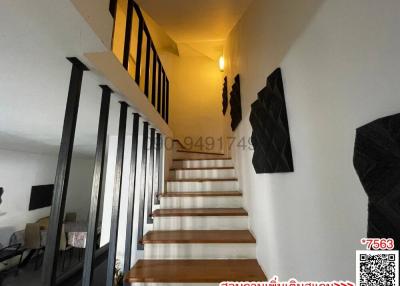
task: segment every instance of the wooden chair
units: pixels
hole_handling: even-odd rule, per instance
[[[25,229],[25,233],[24,244],[25,248],[31,250],[36,257],[35,267],[35,271],[38,267],[38,263],[40,258],[41,251],[42,253],[44,249],[44,246],[42,246],[41,239],[41,227],[39,223],[27,223]]]

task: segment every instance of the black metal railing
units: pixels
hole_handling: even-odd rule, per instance
[[[114,18],[113,51],[119,59],[124,67],[136,82],[154,107],[167,123],[169,118],[169,81],[156,49],[148,28],[146,24],[139,6],[134,0],[110,0],[110,12]]]
[[[159,204],[158,196],[162,187],[162,175],[163,169],[161,156],[163,135],[148,122],[141,120],[139,113],[129,113],[130,106],[125,102],[120,102],[119,127],[113,194],[110,234],[110,239],[107,248],[98,249],[96,243],[98,236],[99,215],[101,202],[104,173],[107,132],[110,106],[110,98],[113,92],[107,85],[101,85],[102,97],[100,111],[91,195],[84,262],[73,268],[73,270],[63,274],[61,278],[57,276],[58,253],[62,228],[74,142],[83,74],[89,69],[76,58],[67,58],[72,64],[72,68],[60,148],[56,173],[54,191],[42,273],[42,285],[46,286],[63,285],[69,285],[70,281],[82,281],[82,286],[88,286],[93,285],[93,273],[100,260],[107,259],[106,284],[108,286],[112,286],[114,282],[119,220],[120,215],[127,215],[125,246],[124,273],[132,267],[131,257],[133,244],[135,249],[143,249],[142,243],[144,223],[152,223],[151,219],[147,219],[150,213],[145,214],[145,202],[147,197],[147,209],[151,210],[155,204]],[[131,116],[133,121],[128,197],[128,208],[126,214],[120,214],[120,205],[124,159],[127,120],[131,120]],[[133,225],[135,190],[139,187],[139,221],[137,225]],[[142,155],[140,184],[137,184],[137,156],[140,142],[142,146]],[[139,121],[143,122],[143,131],[141,143],[139,140]],[[137,240],[133,241],[133,228],[138,228],[138,235]]]

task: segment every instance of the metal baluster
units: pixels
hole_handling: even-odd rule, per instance
[[[151,41],[150,36],[151,35],[147,34],[147,38],[146,53],[146,57],[145,76],[145,85],[144,92],[147,98],[148,96],[149,98],[149,82],[150,64],[150,53]]]
[[[99,218],[101,191],[103,177],[104,159],[106,147],[106,143],[108,124],[110,100],[110,95],[112,91],[107,85],[101,85],[102,90],[102,98],[100,112],[95,159],[92,187],[90,208],[89,213],[89,217],[87,237],[85,253],[85,257],[83,271],[82,286],[90,286],[92,282],[94,268],[93,263],[95,258],[95,254],[97,234],[97,230]]]
[[[118,140],[116,161],[115,174],[112,208],[111,222],[110,233],[109,252],[108,257],[107,276],[106,283],[107,286],[113,286],[114,282],[115,268],[116,253],[117,247],[118,233],[118,229],[120,206],[121,189],[122,183],[123,165],[125,142],[126,130],[127,110],[128,106],[126,102],[121,102],[119,125]]]
[[[156,183],[156,194],[154,200],[154,204],[159,205],[160,203],[160,192],[162,185],[161,186],[162,180],[162,176],[161,172],[162,168],[161,163],[161,134],[157,132],[156,139],[156,156],[155,173],[154,180]]]
[[[145,198],[146,194],[146,177],[147,167],[148,135],[148,122],[144,122],[143,127],[143,138],[142,151],[141,174],[140,199],[139,204],[139,218],[138,233],[137,246],[137,250],[142,250],[145,248],[144,247],[141,241],[143,237],[144,225]]]
[[[136,60],[136,65],[135,76],[135,80],[138,85],[140,84],[140,79],[141,61],[142,46],[143,36],[143,28],[144,22],[143,18],[139,15],[139,19],[138,36],[138,42]],[[133,1],[128,1],[131,2]]]
[[[131,154],[130,175],[129,180],[128,203],[127,219],[126,232],[125,251],[124,266],[124,272],[126,273],[130,270],[131,266],[132,241],[133,233],[134,210],[134,206],[136,183],[136,173],[137,158],[138,146],[139,124],[140,117],[138,113],[134,113],[133,118],[132,144],[131,149]]]
[[[124,41],[123,60],[123,65],[126,70],[128,70],[130,51],[130,47],[132,30],[133,14],[133,9],[134,9],[132,0],[128,0],[126,16],[125,37]]]
[[[162,91],[162,118],[165,120],[166,101],[166,77],[164,69],[162,71],[163,84]]]
[[[157,55],[154,47],[152,44],[153,50],[153,64],[152,81],[152,96],[151,101],[153,106],[155,107],[156,101],[156,81],[157,63]]]
[[[170,103],[169,98],[169,81],[167,78],[166,83],[166,98],[167,96],[166,103],[166,122],[168,125],[169,119],[169,101]]]
[[[154,157],[155,137],[155,129],[151,127],[150,138],[150,153],[149,158],[150,162],[149,167],[149,177],[148,175],[149,181],[149,186],[147,204],[147,223],[149,224],[153,223],[152,213],[152,209],[154,190]]]
[[[157,90],[158,88],[157,97],[157,110],[159,114],[161,111],[161,88],[162,84],[161,79],[161,70],[162,68],[161,63],[159,58],[157,56],[158,66],[158,75]]]
[[[60,240],[67,193],[73,147],[79,103],[83,74],[88,69],[78,58],[67,58],[72,64],[72,69],[63,127],[60,149],[59,153],[55,179],[54,190],[50,215],[49,226],[47,234],[47,238],[42,276],[43,286],[52,286],[55,284]]]
[[[116,14],[117,0],[110,0],[109,6],[109,10],[113,18],[115,19]]]

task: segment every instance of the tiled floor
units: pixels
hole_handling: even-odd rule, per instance
[[[4,280],[2,285],[0,281],[0,286],[42,286],[41,279],[42,270],[41,267],[35,271],[35,261],[31,261],[25,266],[20,269],[18,276],[14,276],[15,271],[10,271]],[[101,273],[105,273],[106,266],[107,260],[102,264],[96,268],[94,277],[96,278],[93,285],[100,286],[106,285],[105,284],[103,275],[96,275]],[[66,265],[64,271],[78,263],[78,258],[76,253],[75,253],[70,263],[67,258]],[[82,282],[78,282],[76,286],[80,286]],[[75,285],[71,285],[71,286],[75,286]]]

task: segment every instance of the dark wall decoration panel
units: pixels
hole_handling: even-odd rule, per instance
[[[231,108],[230,112],[231,118],[231,128],[233,132],[237,127],[242,119],[241,99],[240,92],[240,81],[239,74],[235,77],[231,92],[230,95],[230,104]]]
[[[225,75],[224,80],[222,96],[222,107],[223,107],[222,111],[225,116],[226,112],[228,104],[228,91],[227,82],[227,78]]]
[[[284,93],[282,78],[280,68],[278,68],[268,77],[266,86],[258,94],[258,98],[251,106],[250,122],[253,129],[251,140],[254,148],[254,152],[252,162],[256,173],[269,173],[290,172],[294,172],[288,123]]]
[[[394,238],[396,249],[399,249],[400,239],[400,114],[397,114],[376,120],[357,129],[355,142],[353,162],[357,173],[365,191],[369,198],[368,209],[368,228],[367,235],[371,238]]]

